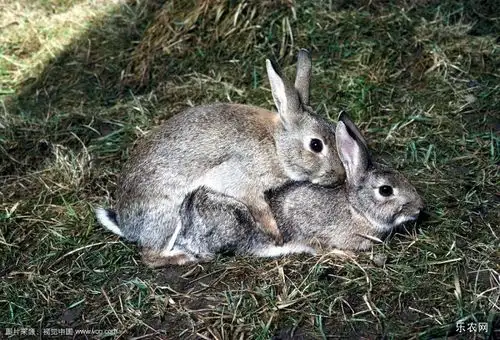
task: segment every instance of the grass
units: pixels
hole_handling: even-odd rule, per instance
[[[500,185],[499,168],[500,84],[499,5],[492,1],[270,1],[185,0],[168,2],[136,1],[41,0],[4,3],[0,16],[0,266],[0,334],[5,337],[7,329],[33,328],[39,335],[49,328],[117,330],[111,337],[136,338],[271,339],[377,338],[398,339],[485,339],[500,335]],[[289,74],[293,72],[296,52],[301,46],[311,49],[313,56],[312,102],[319,112],[334,119],[341,109],[348,109],[367,137],[375,153],[408,175],[426,201],[427,218],[415,229],[352,259],[329,255],[319,257],[297,256],[274,260],[223,257],[209,264],[151,270],[141,265],[136,247],[116,238],[97,225],[91,207],[112,204],[116,177],[134,142],[150,129],[185,107],[216,101],[227,101],[273,107],[263,64],[266,57],[276,58]],[[457,332],[456,322],[487,322],[488,332]]]

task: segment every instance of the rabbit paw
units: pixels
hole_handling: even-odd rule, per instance
[[[182,265],[190,263],[196,262],[195,258],[189,254],[181,250],[161,251],[157,251],[150,249],[146,248],[142,250],[142,261],[148,266],[152,268],[158,268],[163,267],[169,265]]]

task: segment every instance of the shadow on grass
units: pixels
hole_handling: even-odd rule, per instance
[[[223,40],[223,35],[213,31],[222,21],[227,25],[233,22],[232,16],[237,9],[238,2],[226,3],[222,1],[206,2],[188,1],[171,4],[156,0],[143,2],[130,1],[119,5],[105,17],[94,21],[91,28],[68,46],[64,51],[48,64],[36,79],[27,79],[14,96],[6,100],[7,112],[18,117],[7,122],[7,137],[0,153],[0,176],[18,176],[37,169],[52,155],[56,143],[77,152],[99,138],[120,129],[132,129],[137,121],[143,123],[150,120],[144,112],[136,115],[130,114],[131,106],[121,104],[133,100],[138,95],[148,93],[171,78],[190,72],[208,73],[215,69],[232,68],[232,64],[221,65],[221,60],[233,59],[243,52],[253,53],[247,40],[239,48],[229,49],[231,42]],[[276,3],[269,1],[254,5],[284,13],[290,10],[285,0]],[[126,138],[113,139],[114,152],[127,148],[135,138],[131,132]],[[227,12],[221,19],[211,6],[215,4]]]
[[[25,80],[15,95],[5,100],[7,111],[10,115],[5,131],[7,137],[0,147],[0,176],[16,177],[40,168],[48,157],[52,156],[56,143],[72,149],[77,152],[93,138],[97,138],[103,132],[90,127],[90,123],[99,113],[99,109],[112,106],[122,98],[130,95],[121,82],[123,72],[137,43],[141,38],[155,14],[162,5],[162,1],[151,0],[143,2],[129,1],[118,5],[103,18],[93,19],[90,28],[67,46],[65,50],[48,63],[37,78]]]
[[[54,108],[62,108],[84,102],[111,106],[119,99],[128,93],[121,80],[135,47],[162,4],[161,0],[150,0],[138,3],[131,0],[126,4],[120,4],[103,18],[95,19],[90,29],[75,40],[63,52],[50,62],[36,79],[27,79],[18,93],[16,105],[18,110],[27,116],[38,116],[43,119],[51,114]]]

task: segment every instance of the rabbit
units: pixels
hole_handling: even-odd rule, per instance
[[[146,262],[150,259],[164,258],[171,263],[185,261],[171,249],[182,226],[180,208],[187,194],[200,187],[205,187],[238,200],[244,204],[261,229],[270,234],[277,244],[282,244],[282,238],[271,210],[265,198],[265,191],[281,186],[289,181],[306,181],[323,185],[331,185],[342,182],[346,175],[335,148],[335,127],[331,122],[315,113],[309,105],[309,92],[311,68],[311,60],[307,50],[301,49],[297,57],[297,72],[294,86],[290,85],[271,61],[266,59],[266,68],[277,113],[260,108],[245,105],[220,103],[192,108],[173,116],[143,141],[137,145],[123,169],[118,184],[115,211],[111,214],[101,207],[95,210],[97,218],[104,227],[130,241],[137,242],[145,249],[150,249],[144,257]]]
[[[336,148],[346,172],[345,183],[332,187],[306,182],[291,181],[280,187],[267,192],[267,198],[284,239],[284,244],[280,246],[275,244],[270,236],[259,229],[249,209],[242,201],[204,187],[198,188],[186,196],[181,208],[182,228],[171,252],[183,259],[176,264],[210,261],[218,254],[265,257],[275,257],[295,253],[304,253],[315,254],[334,249],[357,251],[369,249],[375,239],[383,239],[396,227],[406,222],[415,221],[424,207],[423,200],[407,179],[398,172],[386,166],[373,162],[365,140],[357,128],[345,114],[341,114],[336,129]],[[159,267],[172,264],[161,257],[156,257],[149,262],[152,267]],[[148,254],[149,250],[144,248],[143,254]]]

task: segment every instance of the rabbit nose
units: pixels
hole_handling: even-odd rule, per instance
[[[419,200],[416,204],[413,202],[409,202],[403,205],[402,210],[405,209],[408,215],[412,220],[416,220],[424,209],[424,206],[423,201]]]
[[[422,198],[419,197],[415,200],[409,200],[405,203],[403,205],[404,208],[409,208],[413,207],[419,212],[420,212],[425,209],[425,205],[422,199]]]

